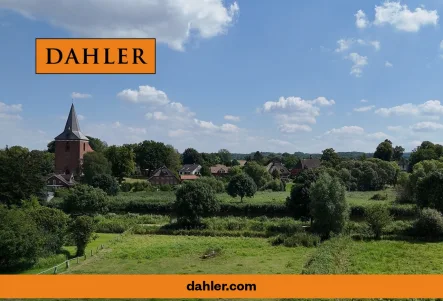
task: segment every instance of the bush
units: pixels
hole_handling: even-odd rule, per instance
[[[374,200],[387,200],[388,196],[387,198],[387,194],[375,193],[377,194],[375,194],[369,199]]]
[[[301,246],[308,247],[315,247],[319,245],[321,240],[319,236],[305,232],[299,232],[301,233],[296,233],[288,236],[287,234],[281,234],[277,236],[269,238],[270,243],[274,246],[279,245],[283,245],[287,247],[297,247]]]
[[[436,171],[429,174],[425,177],[419,180],[417,184],[417,204],[422,208],[431,208],[436,209],[441,212],[443,212],[443,171]]]
[[[257,187],[254,181],[246,174],[242,173],[237,175],[233,176],[228,185],[227,190],[228,194],[233,197],[241,196],[240,197],[242,202],[244,197],[253,197],[257,190]]]
[[[67,196],[71,193],[71,190],[69,189],[62,188],[60,189],[56,189],[54,193],[54,197],[61,198],[63,198]]]
[[[108,174],[99,174],[101,175],[96,175],[92,177],[92,180],[91,185],[94,187],[99,188],[106,192],[106,194],[114,196],[119,192],[119,186],[117,180],[112,176]]]
[[[221,181],[212,176],[208,176],[210,177],[201,177],[194,181],[196,182],[203,183],[208,185],[217,193],[223,193],[226,191],[225,186],[225,184]]]
[[[172,185],[160,185],[159,188],[160,191],[172,191],[174,190]]]
[[[443,217],[441,213],[435,209],[425,208],[420,213],[419,218],[416,223],[414,227],[415,229],[416,235],[420,237],[424,237],[430,239],[440,237],[443,233]]]
[[[311,184],[307,185],[306,183],[302,184],[296,182],[291,189],[290,196],[286,200],[286,204],[287,210],[291,213],[293,217],[298,218],[306,218],[310,217],[310,207],[309,188]]]
[[[337,234],[342,232],[348,218],[347,204],[345,196],[345,189],[338,178],[334,178],[324,172],[319,178],[310,188],[310,193],[313,221],[313,229],[324,238],[328,238],[332,232]]]
[[[134,192],[145,191],[151,191],[151,192],[155,190],[155,189],[151,183],[147,181],[142,181],[144,182],[139,181],[135,181],[137,182],[132,183],[132,187]]]
[[[285,188],[286,190],[285,184],[282,180],[278,179],[274,179],[274,180],[268,182],[260,189],[263,190],[281,191],[285,191]],[[275,170],[273,171],[278,171],[276,170]]]
[[[108,210],[107,209],[108,199],[106,194],[103,190],[87,185],[77,185],[73,190],[71,194],[64,198],[63,207],[65,212],[70,213],[74,215],[94,215],[104,213]]]
[[[120,190],[123,192],[129,192],[131,191],[133,187],[131,183],[127,182],[123,182],[120,186]]]
[[[366,222],[369,226],[374,234],[376,239],[380,238],[384,228],[388,226],[392,221],[392,217],[389,212],[388,208],[382,205],[374,205],[367,208],[365,214],[365,218]]]
[[[213,189],[207,184],[199,182],[187,182],[178,189],[176,193],[176,200],[174,204],[174,208],[179,222],[188,225],[195,225],[199,224],[202,217],[210,216],[217,212],[220,208],[219,202],[215,197]]]

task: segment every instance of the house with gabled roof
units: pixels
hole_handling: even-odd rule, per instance
[[[165,166],[162,166],[153,172],[153,173],[148,179],[149,182],[154,185],[176,185],[180,184],[181,180],[170,170]]]
[[[309,159],[301,159],[296,166],[296,167],[291,170],[291,176],[295,176],[299,174],[300,172],[304,170],[317,168],[321,166],[321,160],[319,159],[314,159],[311,155]]]
[[[229,173],[230,168],[225,165],[219,164],[216,165],[211,167],[210,166],[210,171],[213,176],[216,177],[223,177],[228,175]]]
[[[182,166],[182,167],[179,171],[179,175],[194,175],[198,176],[200,175],[200,171],[202,167],[201,165],[195,164],[186,164]]]
[[[46,181],[46,186],[52,190],[60,188],[69,188],[77,184],[75,180],[74,179],[73,174],[52,174]]]
[[[282,180],[288,179],[290,175],[290,171],[280,162],[276,162],[270,162],[266,167],[267,171],[272,175],[272,174],[276,169],[278,171]]]

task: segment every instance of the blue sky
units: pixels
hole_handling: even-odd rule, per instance
[[[93,0],[71,1],[45,0],[0,0],[0,37],[3,42],[0,48],[0,145],[21,145],[42,150],[62,130],[73,98],[83,132],[114,144],[139,142],[146,139],[171,144],[181,151],[188,147],[207,152],[226,148],[233,152],[271,151],[276,152],[318,152],[331,146],[338,151],[374,151],[378,143],[387,138],[409,151],[425,140],[442,143],[443,117],[443,35],[440,16],[443,12],[443,2],[437,0],[423,1],[368,1],[338,0],[294,1],[290,0],[266,1],[175,0],[143,1]],[[34,75],[34,41],[35,37],[157,37],[157,75]]]

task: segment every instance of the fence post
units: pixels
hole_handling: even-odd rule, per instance
[[[57,266],[55,266],[54,269],[54,274],[57,274]]]
[[[91,248],[91,256],[93,256],[93,250]]]

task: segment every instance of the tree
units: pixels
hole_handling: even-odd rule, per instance
[[[0,205],[0,268],[5,270],[13,267],[20,263],[34,263],[40,254],[44,242],[40,232],[34,220],[30,219],[28,214],[24,210],[18,209],[8,209]]]
[[[192,148],[188,148],[183,152],[182,157],[183,164],[198,164],[202,165],[203,164],[203,160],[201,154],[199,154],[196,150]]]
[[[174,203],[174,208],[179,222],[183,225],[195,226],[199,224],[202,217],[210,216],[215,213],[221,208],[219,202],[216,198],[213,189],[207,184],[199,182],[187,182],[176,191],[176,200]]]
[[[296,155],[292,155],[287,153],[284,153],[282,156],[282,162],[286,168],[291,169],[296,167],[300,160]]]
[[[443,212],[443,170],[438,170],[433,172],[432,172],[423,178],[419,179],[417,185],[417,205],[421,208],[431,208]]]
[[[248,175],[242,173],[233,177],[230,181],[227,188],[227,191],[229,195],[235,198],[235,197],[240,196],[242,203],[244,197],[253,197],[257,190],[257,187],[255,183]]]
[[[73,215],[93,215],[105,213],[107,212],[107,208],[108,200],[106,193],[101,189],[97,188],[87,185],[77,185],[70,194],[65,197],[63,201],[63,207],[64,211]]]
[[[201,176],[205,177],[209,177],[212,176],[210,169],[208,166],[204,165],[204,167],[203,165],[200,171]]]
[[[242,168],[238,165],[234,166],[229,169],[229,175],[232,177],[239,174],[242,174],[243,172]]]
[[[75,242],[77,250],[76,252],[76,256],[83,256],[85,253],[85,249],[87,245],[92,239],[92,235],[95,228],[95,224],[93,218],[86,216],[79,216],[74,219],[69,228],[69,231],[72,237]]]
[[[428,141],[423,141],[422,144],[412,151],[412,152],[409,159],[409,171],[413,170],[414,165],[420,162],[428,160],[435,160],[439,159],[442,155],[442,146]]]
[[[221,163],[228,166],[231,165],[232,157],[231,153],[226,149],[220,149],[218,152],[218,156],[220,157]]]
[[[48,175],[41,172],[45,172],[39,157],[25,148],[15,146],[4,150],[0,150],[0,202],[9,206],[12,205],[20,205],[21,200],[29,199],[33,196],[40,196],[45,188],[45,181],[44,177]]]
[[[290,196],[286,200],[286,206],[291,213],[294,218],[299,218],[306,219],[311,218],[310,208],[309,185],[299,183],[295,183],[291,189]]]
[[[392,145],[392,143],[390,140],[386,139],[386,140],[378,145],[376,150],[374,154],[374,158],[377,158],[386,161],[391,161],[393,156],[394,152]]]
[[[179,171],[181,167],[181,158],[179,152],[171,145],[167,145],[166,148],[166,157],[165,164],[170,170],[175,171]]]
[[[414,228],[416,232],[416,235],[430,239],[436,238],[440,237],[443,233],[443,218],[442,213],[434,209],[425,208],[421,211],[418,219],[414,225]]]
[[[386,206],[379,204],[378,204],[367,207],[365,210],[365,218],[366,222],[369,226],[375,235],[375,239],[380,239],[383,231],[385,227],[389,225],[392,221],[392,217],[389,212],[389,210]]]
[[[52,141],[48,143],[47,146],[47,151],[50,153],[55,153],[55,141]]]
[[[135,154],[132,149],[132,148],[124,146],[114,146],[114,145],[107,148],[105,152],[105,155],[108,161],[111,163],[112,175],[118,178],[120,182],[126,177],[130,176],[135,170]]]
[[[338,179],[339,178],[332,177],[326,173],[322,173],[316,182],[311,185],[309,193],[311,200],[311,214],[313,218],[313,229],[324,238],[328,238],[331,233],[341,233],[345,226],[348,216],[348,208],[345,196],[345,189]]]
[[[253,161],[254,161],[260,164],[263,164],[264,157],[262,153],[258,151],[256,151],[253,156]]]
[[[40,168],[39,174],[45,176],[49,175],[53,173],[55,168],[55,156],[54,154],[49,152],[36,150],[32,150],[30,153],[32,160],[39,163]]]
[[[83,173],[83,179],[84,183],[88,184],[92,184],[92,180],[94,176],[104,174],[111,174],[112,168],[111,163],[107,159],[103,153],[97,152],[89,152],[85,154],[84,153],[82,169]]]
[[[393,160],[398,162],[403,156],[405,149],[401,146],[395,146],[395,148],[393,150],[393,154],[392,158]]]
[[[231,166],[234,166],[232,167],[237,166],[238,166],[241,164],[237,161],[239,160],[234,159],[233,161],[232,159]]]
[[[280,171],[279,173],[278,169],[274,169],[272,172],[272,174],[271,174],[273,179],[275,180],[276,179],[280,179]]]
[[[149,175],[154,171],[160,167],[165,166],[171,170],[176,171],[179,169],[180,165],[179,157],[177,152],[172,146],[168,146],[160,142],[150,141],[144,141],[138,144],[135,148],[135,160],[138,165],[141,169],[149,169]]]
[[[92,149],[96,152],[104,152],[108,146],[106,142],[101,140],[100,139],[89,136],[85,136],[89,139],[89,144]]]
[[[91,186],[102,189],[107,195],[114,196],[119,192],[119,185],[118,183],[113,176],[106,174],[99,174],[101,175],[96,175],[92,178],[91,185]]]
[[[264,166],[259,165],[257,162],[253,161],[245,165],[243,171],[247,174],[253,179],[259,189],[263,186],[273,178],[271,176]]]
[[[333,148],[329,148],[322,151],[321,161],[329,163],[332,167],[336,167],[340,162],[340,158]]]

